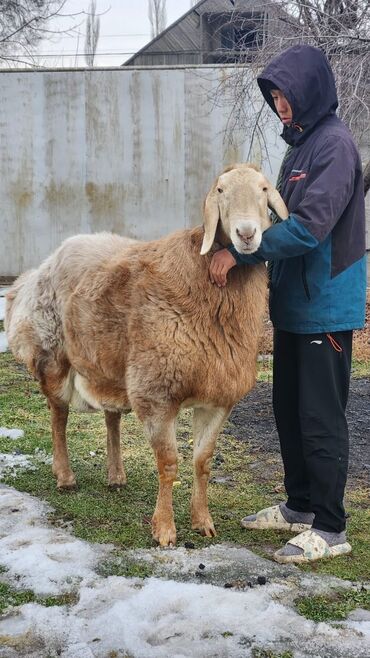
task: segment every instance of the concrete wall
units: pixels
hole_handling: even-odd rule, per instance
[[[77,233],[107,230],[142,239],[156,238],[179,228],[193,226],[202,223],[202,202],[215,176],[227,164],[248,158],[249,138],[244,135],[238,147],[224,144],[224,135],[230,107],[213,107],[210,97],[227,69],[200,69],[137,69],[0,72],[1,92],[0,135],[0,193],[1,203],[0,226],[0,275],[15,275],[36,265],[67,237]],[[272,131],[271,144],[272,180],[276,175],[283,146]],[[261,154],[255,146],[251,158],[258,163]]]

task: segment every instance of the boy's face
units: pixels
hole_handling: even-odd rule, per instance
[[[271,95],[273,99],[276,110],[280,118],[284,125],[290,125],[292,121],[292,109],[289,103],[284,95],[280,90],[276,89],[271,89]]]

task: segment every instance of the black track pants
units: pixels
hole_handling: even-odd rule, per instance
[[[348,397],[352,347],[352,331],[338,332],[327,334],[295,334],[275,329],[274,340],[273,384],[273,404],[285,473],[285,485],[288,496],[287,506],[293,510],[316,513],[313,528],[340,533],[345,527],[345,516],[343,500],[348,468],[348,431],[345,412]]]

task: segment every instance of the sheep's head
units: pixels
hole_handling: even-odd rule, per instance
[[[219,222],[225,235],[233,244],[236,250],[242,254],[250,254],[256,251],[260,244],[263,231],[271,225],[267,208],[273,209],[282,219],[288,218],[288,211],[283,200],[278,192],[255,166],[250,164],[236,164],[224,171],[215,182],[206,198],[204,208],[204,226],[205,232],[200,255],[206,254],[210,249],[215,239],[217,227]]]

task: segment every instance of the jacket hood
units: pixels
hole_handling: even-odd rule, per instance
[[[282,137],[289,144],[294,145],[302,142],[316,125],[325,117],[335,113],[338,103],[337,95],[334,77],[330,64],[321,50],[307,45],[296,45],[284,51],[272,60],[257,79],[261,91],[266,101],[277,115],[270,89],[276,88],[283,92],[292,109],[293,118],[291,126],[284,126]]]

